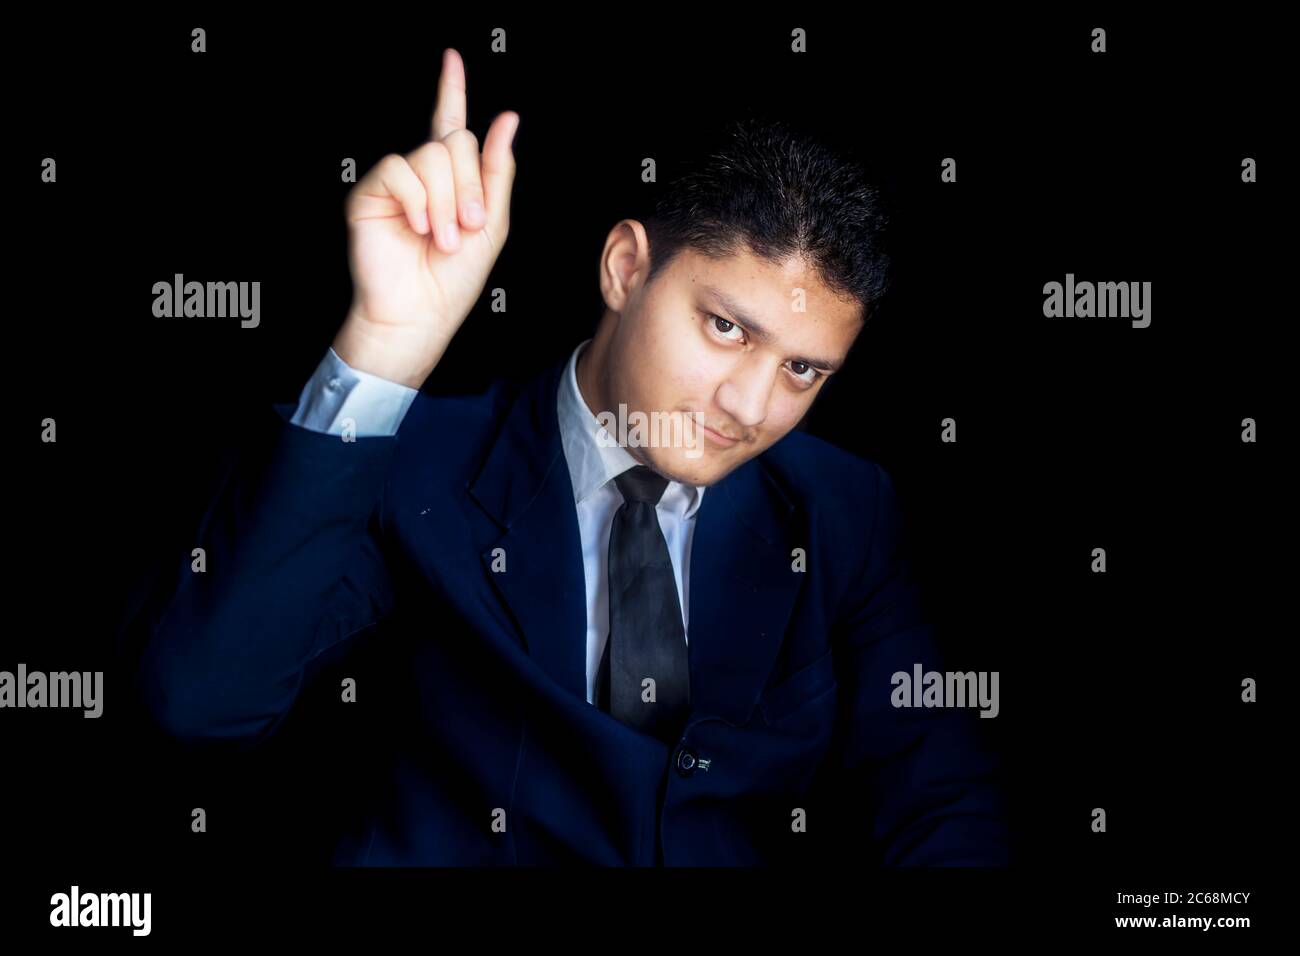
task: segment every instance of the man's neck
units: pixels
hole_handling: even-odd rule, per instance
[[[575,371],[578,388],[582,399],[594,417],[605,411],[603,398],[596,385],[598,378],[596,374],[598,363],[596,355],[597,342],[594,338],[582,350],[578,356]]]

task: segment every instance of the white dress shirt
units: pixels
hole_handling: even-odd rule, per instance
[[[576,360],[591,339],[579,343],[570,357],[557,393],[557,414],[563,451],[569,470],[580,534],[587,600],[586,661],[587,701],[593,703],[596,674],[609,632],[607,555],[613,516],[624,500],[613,478],[638,463],[626,449],[615,444],[605,447],[596,437],[603,429],[581,395],[576,376]],[[331,348],[301,393],[292,424],[315,431],[341,435],[348,418],[357,437],[395,435],[418,390],[351,368]],[[696,517],[705,488],[669,481],[656,509],[673,568],[685,634],[689,635],[689,562]]]

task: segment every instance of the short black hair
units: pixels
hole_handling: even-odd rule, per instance
[[[747,116],[722,128],[719,145],[684,164],[684,169],[669,181],[644,223],[650,247],[649,283],[686,247],[714,259],[734,254],[745,244],[756,256],[779,263],[795,253],[805,257],[831,290],[859,301],[865,318],[883,297],[889,286],[890,260],[883,248],[883,232],[889,221],[879,189],[870,183],[863,165],[810,135],[794,131],[788,123],[771,117]]]

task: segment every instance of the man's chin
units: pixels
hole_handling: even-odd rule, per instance
[[[695,457],[688,457],[684,450],[675,449],[671,455],[656,454],[649,460],[650,468],[673,481],[699,487],[707,487],[720,481],[740,464],[743,464],[744,459],[720,461],[720,457],[731,458],[730,456],[720,456],[707,450]]]

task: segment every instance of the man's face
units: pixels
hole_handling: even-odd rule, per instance
[[[683,249],[653,282],[646,286],[639,271],[615,319],[604,367],[596,372],[601,397],[616,416],[621,402],[628,411],[678,413],[680,442],[627,444],[631,455],[669,478],[694,485],[711,485],[782,438],[802,419],[832,371],[842,364],[863,323],[860,303],[836,296],[800,257],[776,264],[757,257],[747,249],[723,259],[712,259],[688,249]],[[667,428],[647,431],[662,438]],[[704,427],[696,427],[698,412]]]

